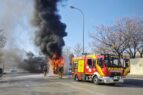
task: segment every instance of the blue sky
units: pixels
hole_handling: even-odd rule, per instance
[[[82,46],[82,16],[79,11],[70,8],[71,5],[76,7],[82,10],[85,16],[85,47],[88,48],[90,47],[89,44],[92,40],[89,36],[89,32],[95,32],[96,28],[95,27],[102,24],[107,25],[112,25],[117,20],[124,17],[138,17],[142,19],[143,19],[143,0],[64,0],[66,1],[61,4],[61,2],[58,7],[62,22],[64,22],[67,26],[66,30],[68,34],[68,36],[64,38],[66,46],[73,47],[77,44],[80,43]],[[38,53],[34,46],[33,40],[34,36],[33,34],[35,30],[33,30],[33,27],[31,27],[30,19],[33,12],[33,0],[3,0],[0,4],[0,28],[4,30],[5,32],[5,36],[6,34],[9,39],[9,46],[14,48],[17,44],[18,47],[23,49],[27,51],[30,51]]]
[[[112,25],[117,20],[124,17],[138,17],[142,19],[143,19],[143,0],[67,0],[63,5],[65,4],[65,6],[59,6],[59,14],[60,14],[62,18],[62,22],[66,23],[67,26],[66,31],[68,32],[68,36],[66,37],[65,38],[66,46],[68,46],[73,47],[75,44],[80,43],[82,46],[82,16],[79,11],[75,10],[70,8],[71,5],[76,7],[82,10],[85,16],[85,47],[87,48],[89,47],[89,43],[93,40],[89,37],[89,32],[93,32],[96,31],[95,27],[101,24],[108,25]]]

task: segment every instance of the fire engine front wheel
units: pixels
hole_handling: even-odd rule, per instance
[[[94,76],[92,80],[94,84],[99,84],[99,80],[97,76]]]
[[[79,81],[78,76],[76,74],[74,77],[74,80]]]

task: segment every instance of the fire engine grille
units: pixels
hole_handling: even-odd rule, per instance
[[[110,77],[119,76],[121,76],[121,73],[119,72],[111,72],[110,75]]]

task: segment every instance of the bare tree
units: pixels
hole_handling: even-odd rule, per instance
[[[125,37],[127,38],[128,44],[127,42],[128,48],[127,47],[126,51],[130,56],[131,58],[135,58],[136,56],[137,51],[139,51],[140,44],[143,40],[143,35],[142,37],[143,33],[143,24],[141,19],[135,18],[130,19],[132,18],[125,18],[127,19],[123,19],[124,23],[122,27],[123,27],[125,32]]]
[[[0,48],[3,48],[5,45],[6,41],[6,37],[5,37],[2,29],[0,29]]]
[[[136,56],[136,54],[138,50],[138,46],[139,46],[141,41],[143,41],[143,24],[141,19],[135,18],[124,18],[122,19],[117,21],[114,25],[110,26],[107,26],[101,25],[96,28],[97,33],[93,33],[89,36],[92,38],[93,38],[95,44],[95,42],[101,42],[99,43],[103,46],[101,47],[100,48],[100,49],[105,50],[109,50],[107,49],[111,50],[119,56],[121,57],[122,55],[125,51],[129,54],[131,58],[135,58]],[[98,45],[93,45],[96,46],[101,46],[97,44]]]
[[[142,44],[138,46],[137,51],[139,52],[141,59],[143,56],[143,44]]]
[[[125,38],[123,37],[124,33],[123,35],[122,31],[118,31],[117,26],[108,26],[100,25],[102,26],[98,26],[97,29],[96,27],[97,33],[93,33],[89,36],[95,41],[94,43],[98,41],[102,46],[99,48],[101,49],[105,52],[106,50],[110,51],[111,49],[112,53],[116,53],[120,58],[122,55],[122,54],[126,48],[126,42],[127,42]]]
[[[71,47],[67,46],[66,45],[63,49],[63,54],[69,56],[71,53],[72,55]]]
[[[6,39],[5,37],[2,29],[0,29],[0,49],[4,47],[6,42]],[[0,64],[2,64],[3,63],[3,59],[2,59],[3,58],[3,53],[2,50],[0,50]],[[4,66],[4,65],[3,66]],[[4,68],[4,67],[3,67]]]
[[[76,44],[74,47],[73,51],[74,55],[79,56],[83,53],[82,52],[83,48],[82,48],[81,44]]]
[[[90,46],[91,46],[91,52],[97,54],[103,54],[108,53],[113,51],[104,44],[102,43],[98,43],[97,45],[97,41],[93,41]]]

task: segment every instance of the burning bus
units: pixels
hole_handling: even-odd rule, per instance
[[[60,74],[58,75],[63,76],[63,74],[66,75],[70,75],[71,73],[71,69],[70,71],[71,65],[70,64],[71,60],[70,62],[70,57],[66,55],[59,56],[55,53],[52,58],[49,59],[50,70],[51,68],[52,70],[48,72],[50,72],[54,74]]]

